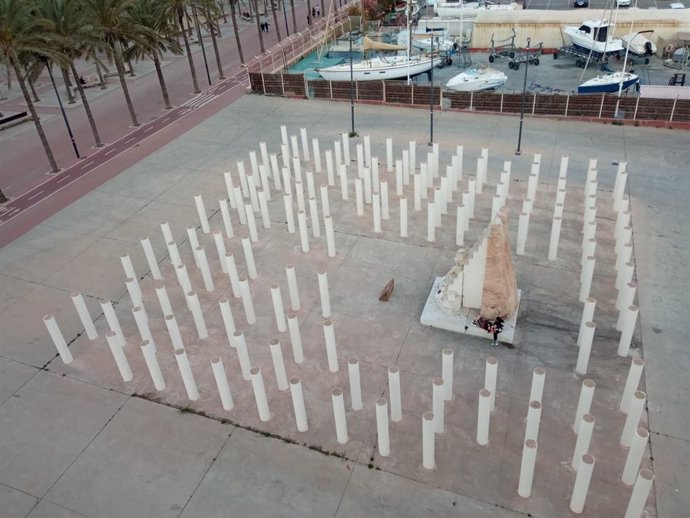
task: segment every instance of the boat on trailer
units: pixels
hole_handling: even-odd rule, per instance
[[[578,86],[578,94],[605,93],[616,93],[620,90],[625,90],[634,85],[639,83],[639,77],[635,74],[628,72],[616,72],[608,74],[601,75],[584,82]]]
[[[381,80],[399,79],[418,75],[429,71],[432,67],[432,58],[423,56],[416,56],[400,55],[398,56],[383,56],[366,59],[352,63],[346,62],[333,66],[315,70],[325,79],[331,81],[350,81],[352,69],[352,78],[356,81]]]
[[[508,3],[496,3],[484,1],[473,1],[467,2],[463,0],[436,2],[434,6],[435,13],[440,17],[452,17],[457,18],[461,17],[465,19],[474,19],[482,12],[488,10],[495,10],[499,11],[521,9],[520,5],[514,2]]]
[[[464,92],[488,90],[502,86],[507,80],[506,74],[498,70],[485,66],[476,66],[470,68],[459,74],[451,78],[446,84],[446,88],[451,90]]]
[[[569,40],[571,44],[578,48],[595,52],[599,54],[620,54],[624,49],[621,39],[612,37],[613,27],[609,24],[608,20],[590,20],[582,23],[579,27],[573,26],[567,26],[563,28],[564,39]]]

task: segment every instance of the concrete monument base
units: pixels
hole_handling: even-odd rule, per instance
[[[491,340],[492,336],[483,329],[471,324],[475,319],[479,317],[480,311],[474,308],[463,308],[462,314],[458,315],[454,315],[447,312],[436,302],[436,295],[443,278],[438,276],[435,280],[421,315],[420,323],[427,326],[470,335]],[[513,344],[514,336],[519,308],[519,304],[521,296],[521,290],[518,289],[518,302],[516,310],[510,319],[505,319],[503,330],[499,335],[499,342]]]

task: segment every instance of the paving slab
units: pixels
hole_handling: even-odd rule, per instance
[[[44,499],[39,502],[37,506],[25,517],[28,518],[90,518],[84,515],[54,504]]]
[[[29,512],[37,503],[37,498],[26,493],[0,483],[0,506],[4,517],[11,518],[25,518]]]
[[[178,516],[220,450],[233,428],[211,420],[192,415],[181,415],[180,411],[133,397],[128,401],[53,487],[45,497],[50,501],[88,516],[110,517],[133,516],[148,516],[153,517]]]
[[[41,371],[0,407],[0,434],[11,439],[0,442],[0,482],[41,498],[75,460],[118,410],[126,399],[124,395]]]

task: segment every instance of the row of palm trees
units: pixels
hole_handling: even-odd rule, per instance
[[[114,64],[133,126],[139,125],[125,78],[127,65],[131,68],[131,61],[146,58],[153,60],[166,109],[172,108],[161,65],[161,59],[165,53],[186,54],[189,63],[193,92],[200,92],[189,36],[195,27],[204,26],[211,37],[220,80],[224,78],[217,38],[219,34],[218,19],[226,17],[223,0],[0,0],[0,63],[6,66],[8,86],[14,77],[21,90],[53,172],[59,169],[34,106],[35,92],[32,84],[46,67],[59,67],[66,85],[75,84],[90,125],[96,146],[103,146],[75,61],[82,58],[94,61],[100,83],[104,86],[103,75],[109,64]],[[238,0],[229,0],[230,12],[240,60],[245,64],[237,22],[237,9],[241,8]],[[255,14],[261,49],[264,53],[263,37],[260,30],[257,0],[248,0],[250,12]],[[276,33],[280,40],[275,4],[270,1]],[[293,13],[293,31],[297,31],[294,13],[294,0],[290,0]],[[73,95],[68,85],[69,102],[74,102]]]

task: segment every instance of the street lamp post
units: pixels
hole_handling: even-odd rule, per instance
[[[354,85],[353,62],[353,44],[352,27],[350,24],[350,36],[349,40],[350,58],[350,90],[351,112],[351,129],[350,136],[353,137],[356,135],[355,130],[355,120],[354,97]]]
[[[198,20],[196,9],[193,5],[192,10],[196,28],[198,40],[201,47],[202,53],[203,58],[209,86],[212,84],[205,50],[201,34],[200,26]]]
[[[77,158],[81,158],[75,139],[73,134],[62,102],[53,77],[51,64],[47,58],[42,58],[45,64],[48,71],[51,82],[57,99],[64,123],[68,132],[75,154]],[[67,84],[66,86],[68,89],[69,87]]]
[[[517,155],[521,155],[521,144],[524,116],[526,97],[526,89],[527,75],[529,60],[526,53],[524,62],[525,68],[524,72],[523,89],[521,102],[521,106],[519,128],[518,140],[517,147],[515,154]],[[527,48],[529,49],[531,42],[531,38],[527,38]]]

